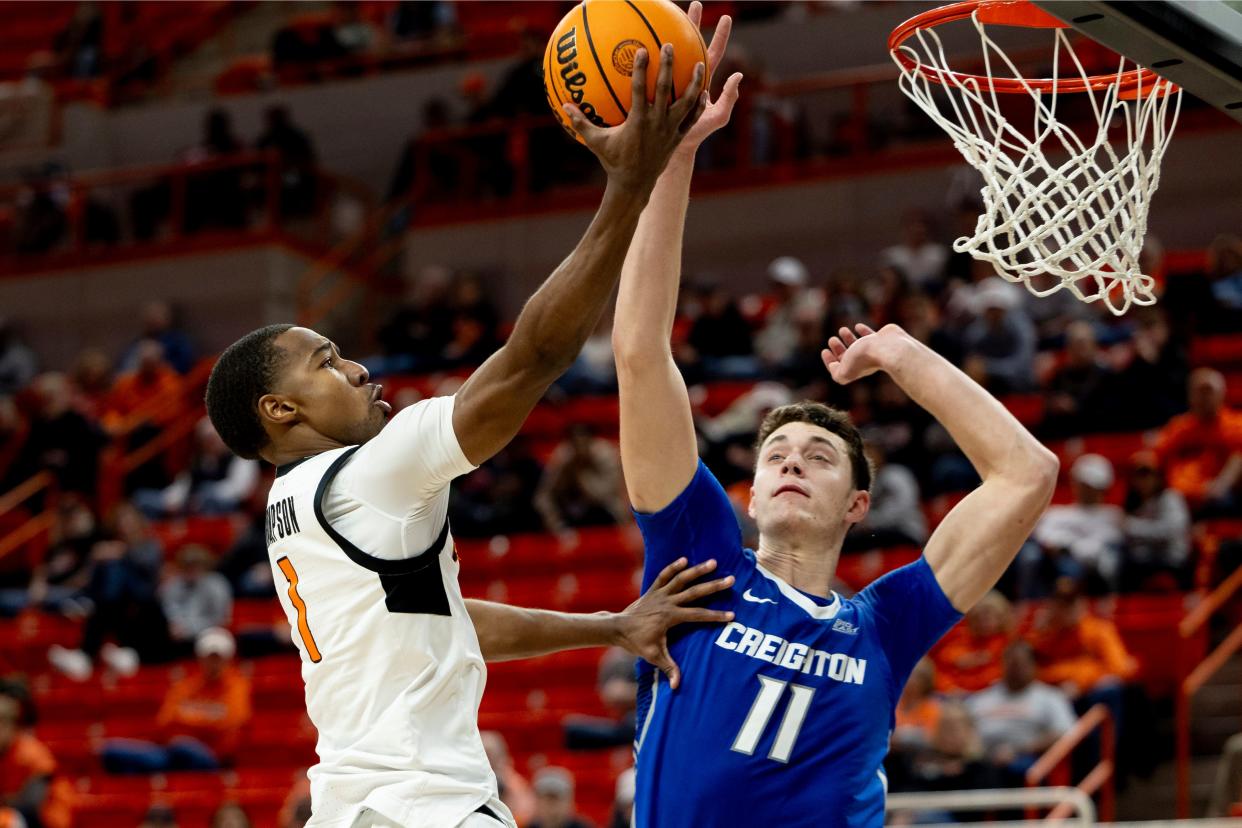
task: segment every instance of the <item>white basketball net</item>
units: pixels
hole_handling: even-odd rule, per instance
[[[993,62],[998,59],[1030,96],[1034,104],[1033,125],[1028,134],[1001,116],[1000,100],[1006,96],[991,86],[953,74],[934,28],[918,29],[899,48],[916,66],[901,67],[900,89],[952,137],[955,147],[985,179],[981,194],[984,207],[973,236],[958,238],[952,247],[991,264],[1008,281],[1021,283],[1039,297],[1067,288],[1085,303],[1102,299],[1114,314],[1122,314],[1132,305],[1154,304],[1154,278],[1141,272],[1140,260],[1151,198],[1158,186],[1161,161],[1180,111],[1181,89],[1158,77],[1126,101],[1118,94],[1125,71],[1137,68],[1122,57],[1115,81],[1103,88],[1060,95],[1087,95],[1097,123],[1093,134],[1082,137],[1057,120],[1058,92],[1033,88],[1002,49],[988,35],[976,12],[970,18],[982,40],[985,76],[993,79]],[[1056,29],[1052,66],[1060,67],[1063,51],[1083,80],[1089,78],[1063,29]],[[1124,124],[1124,139],[1114,148],[1108,135],[1115,121]]]

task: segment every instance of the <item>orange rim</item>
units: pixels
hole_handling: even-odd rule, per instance
[[[1097,75],[1086,78],[1028,79],[998,78],[936,69],[922,64],[901,50],[902,44],[917,32],[968,18],[977,13],[979,23],[1051,29],[1070,28],[1067,24],[1035,6],[1028,0],[963,0],[926,11],[903,22],[893,30],[888,41],[888,47],[895,60],[907,71],[918,70],[931,81],[941,84],[964,84],[972,81],[980,87],[1006,94],[1022,94],[1034,90],[1045,92],[1074,93],[1118,87],[1120,98],[1127,99],[1150,94],[1164,95],[1176,90],[1176,86],[1150,70],[1141,67],[1118,74]]]

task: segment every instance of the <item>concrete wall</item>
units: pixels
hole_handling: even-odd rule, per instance
[[[738,290],[754,290],[767,263],[778,254],[802,257],[820,277],[840,266],[869,266],[879,250],[895,241],[901,212],[914,207],[943,212],[950,184],[958,175],[973,181],[974,172],[964,165],[899,172],[754,191],[703,196],[693,199],[687,222],[684,265],[688,273],[709,271]],[[510,308],[516,307],[569,252],[590,221],[590,213],[585,211],[411,231],[406,256],[407,273],[414,274],[424,265],[442,263],[508,274],[494,289]],[[1169,249],[1204,248],[1220,232],[1242,232],[1242,167],[1236,160],[1242,152],[1242,130],[1176,135],[1164,163],[1160,187],[1152,203],[1149,228]],[[946,218],[942,231],[946,236],[954,231]]]
[[[0,279],[0,313],[13,318],[46,367],[67,367],[81,349],[92,345],[115,355],[138,334],[138,312],[146,300],[157,297],[169,300],[182,311],[186,326],[204,352],[219,351],[248,330],[269,323],[293,319],[293,290],[309,263],[302,255],[279,246],[264,246],[245,249],[165,258],[104,267]]]

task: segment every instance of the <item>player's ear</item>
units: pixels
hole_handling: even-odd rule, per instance
[[[845,515],[845,522],[850,525],[856,524],[862,521],[866,516],[869,510],[870,502],[870,492],[863,490],[855,490],[852,495],[849,506]]]
[[[283,395],[270,393],[262,396],[258,402],[258,409],[261,420],[267,424],[289,426],[296,422],[298,415],[297,405]]]
[[[747,513],[751,520],[756,520],[757,518],[755,504],[755,490],[753,484],[750,488],[748,502]]]

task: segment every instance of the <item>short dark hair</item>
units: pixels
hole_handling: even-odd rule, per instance
[[[257,405],[260,398],[270,392],[285,361],[286,352],[273,343],[276,338],[294,326],[289,324],[274,324],[255,330],[230,345],[220,356],[214,365],[207,384],[205,399],[208,415],[215,429],[228,448],[242,458],[255,459],[268,442],[268,436],[260,419]]]
[[[872,471],[864,450],[862,435],[847,413],[817,402],[805,400],[801,402],[781,406],[770,411],[761,423],[755,444],[755,452],[759,452],[765,442],[776,430],[789,423],[803,422],[820,427],[839,436],[845,441],[851,465],[855,489],[869,491],[872,479]]]

